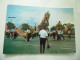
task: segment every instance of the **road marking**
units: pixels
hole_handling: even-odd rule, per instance
[[[25,45],[28,45],[37,46],[41,46],[39,45],[29,44],[29,43]]]
[[[74,50],[76,49],[70,48],[60,48],[63,49],[70,49]]]

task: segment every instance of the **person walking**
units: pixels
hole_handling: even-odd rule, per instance
[[[45,49],[46,39],[47,41],[47,45],[49,43],[48,39],[48,35],[46,31],[47,30],[42,29],[42,31],[41,29],[39,33],[40,37],[40,53],[44,53]],[[42,49],[42,47],[43,47],[43,48]]]

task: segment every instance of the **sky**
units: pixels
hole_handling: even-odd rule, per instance
[[[51,28],[51,27],[56,25],[58,22],[59,21],[61,21],[62,24],[66,23],[70,23],[74,24],[74,15],[73,8],[52,8],[38,7],[26,6],[12,5],[8,5],[7,8],[7,14],[6,19],[6,23],[9,22],[11,22],[15,24],[17,26],[19,26],[23,23],[27,23],[32,26],[34,26],[36,22],[36,25],[39,25],[41,22],[43,18],[45,13],[46,13],[48,10],[50,14],[49,23],[49,28]],[[13,18],[12,21],[10,20],[12,19],[7,17],[15,17],[17,18]]]

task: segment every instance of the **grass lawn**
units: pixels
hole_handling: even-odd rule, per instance
[[[12,40],[12,39],[5,38],[4,43],[4,49],[3,53],[6,54],[40,54],[40,44],[39,37],[35,37],[34,39],[30,39],[30,43],[26,43],[26,39],[25,38],[21,38],[19,35],[16,40]],[[55,40],[50,37],[49,38],[49,43],[51,47],[50,49],[47,49],[47,44],[45,48],[45,53],[43,54],[48,54],[61,53],[74,53],[76,49],[75,48],[75,38],[72,38],[70,41],[66,36],[65,40],[61,40],[59,41]]]

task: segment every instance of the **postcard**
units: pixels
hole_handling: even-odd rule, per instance
[[[59,53],[57,54],[70,53],[74,53],[76,52],[75,41],[75,33],[74,16],[74,9],[72,8],[54,8],[38,7],[27,6],[13,5],[8,5],[7,10],[6,21],[5,25],[5,29],[4,44],[3,53],[6,54],[52,54]]]

